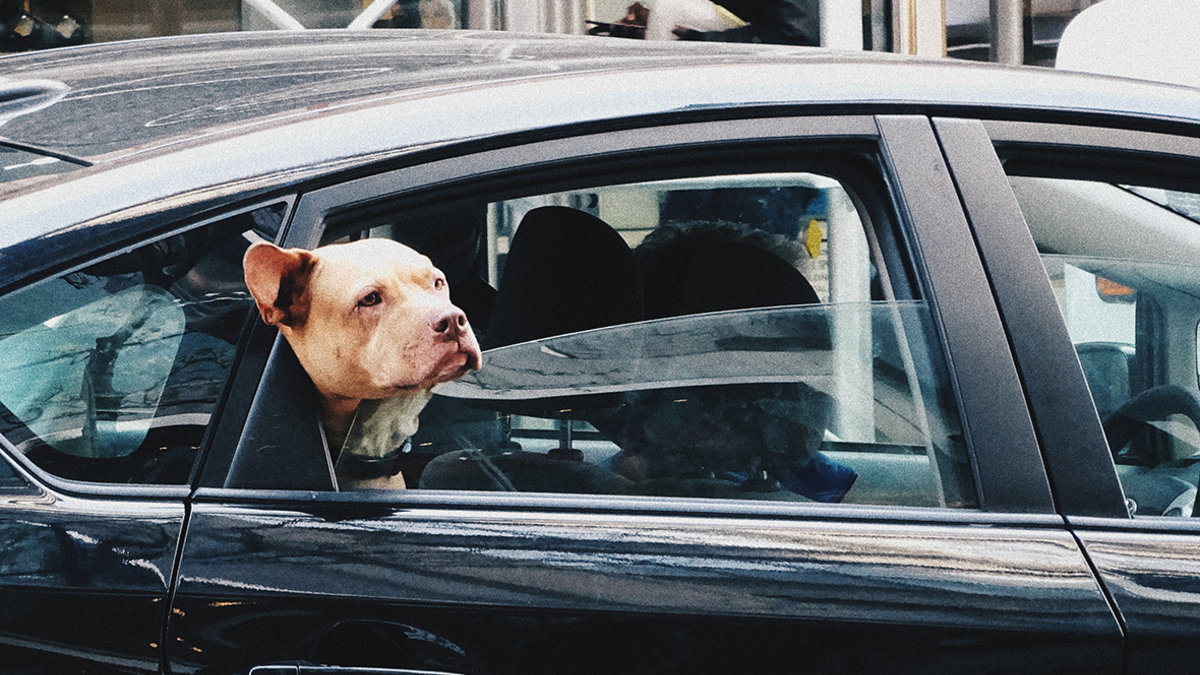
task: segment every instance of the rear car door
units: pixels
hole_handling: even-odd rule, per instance
[[[272,239],[278,232],[287,205],[282,203],[242,208],[190,222],[164,222],[158,218],[83,227],[27,241],[5,250],[5,259],[22,261],[6,268],[5,292],[0,298],[0,638],[0,670],[16,673],[96,672],[101,673],[160,672],[166,606],[192,478],[211,436],[251,306],[241,278],[241,251],[254,239]]]
[[[449,276],[452,299],[465,309],[485,348],[483,370],[437,391],[415,435],[394,451],[364,459],[356,447],[326,448],[305,378],[284,340],[275,341],[255,398],[224,422],[246,420],[235,454],[207,462],[183,547],[166,639],[172,669],[206,672],[328,672],[356,668],[473,673],[610,672],[956,672],[978,668],[1120,672],[1121,629],[1078,544],[1056,513],[1036,436],[983,267],[928,118],[861,115],[682,123],[449,152],[303,195],[285,241],[300,248],[367,237],[395,238],[426,253]],[[353,479],[402,473],[408,490],[350,490]]]
[[[1129,671],[1143,673],[1193,669],[1198,656],[1196,640],[1200,575],[1196,563],[1198,536],[1195,501],[1198,467],[1197,327],[1200,323],[1198,249],[1200,245],[1200,148],[1195,127],[1081,120],[1073,124],[937,120],[937,128],[962,191],[1013,342],[1047,452],[1047,463],[1060,505],[1112,597],[1128,636]],[[979,175],[1005,176],[1012,189],[986,194],[971,183]],[[985,151],[996,146],[1003,166]],[[1065,419],[1074,435],[1058,433]],[[1058,367],[1047,367],[1047,358],[1057,358]]]

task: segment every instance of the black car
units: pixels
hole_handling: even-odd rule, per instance
[[[1200,91],[1131,80],[773,46],[698,45],[474,33],[340,32],[202,35],[0,57],[0,671],[16,673],[531,673],[1191,672],[1200,658],[1200,519],[1193,519],[1200,466]],[[443,270],[485,349],[483,369],[437,390],[416,433],[377,461],[347,465],[322,436],[307,375],[247,294],[240,262],[253,241],[305,248],[367,237],[393,238],[421,251]],[[402,473],[409,490],[338,490],[343,472],[369,477]]]

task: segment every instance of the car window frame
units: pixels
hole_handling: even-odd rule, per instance
[[[963,199],[1012,343],[1039,435],[1051,484],[1059,508],[1066,513],[1120,517],[1127,514],[1112,458],[1100,455],[1096,450],[1107,446],[1079,363],[1034,244],[1001,165],[982,122],[941,117],[933,121]]]
[[[669,120],[616,131],[602,131],[546,140],[515,139],[506,145],[493,140],[484,147],[439,148],[436,156],[411,159],[402,166],[386,166],[378,173],[315,189],[301,195],[283,245],[312,249],[323,241],[325,219],[337,212],[386,198],[437,190],[461,181],[506,176],[518,171],[544,170],[624,155],[632,159],[668,149],[737,148],[756,143],[870,143],[879,164],[878,169],[899,221],[894,225],[910,239],[902,246],[914,257],[925,256],[923,273],[931,277],[923,287],[939,328],[942,352],[952,380],[973,465],[980,508],[962,513],[1053,514],[1054,508],[1029,416],[995,306],[950,179],[935,142],[928,118],[921,116],[879,116],[864,114],[840,116],[788,116],[671,124]],[[223,499],[293,499],[277,490],[226,488],[216,472],[201,480],[204,494]],[[500,502],[595,508],[597,498],[508,494]],[[409,503],[464,503],[464,496],[418,495],[415,490],[407,496],[353,497],[359,501],[400,500]],[[950,328],[935,297],[939,292],[953,295],[965,308],[953,312]],[[709,513],[748,508],[716,505],[710,499],[701,510]],[[892,507],[838,505],[839,509],[850,508],[897,514]],[[344,501],[347,495],[308,493],[308,499]],[[985,405],[1000,388],[1008,393],[1002,406]],[[917,513],[947,514],[955,509],[910,507]],[[932,182],[922,177],[935,154],[938,165]],[[482,506],[494,502],[495,496],[481,495],[465,501]],[[991,320],[976,326],[979,312]],[[917,158],[904,158],[903,153],[917,149]],[[605,497],[614,507],[622,498]],[[1000,422],[1003,433],[989,433]],[[637,499],[628,499],[631,508],[639,508]]]
[[[1044,271],[1044,267],[1011,188],[985,193],[970,181],[980,174],[991,174],[992,180],[1008,178],[997,156],[979,152],[985,147],[997,149],[1000,157],[1018,156],[1034,158],[1049,165],[1062,164],[1089,171],[1081,157],[1110,160],[1166,177],[1163,166],[1200,163],[1200,138],[1151,129],[1105,126],[1086,120],[1074,125],[1057,122],[994,120],[972,121],[945,118],[934,120],[941,142],[953,168],[983,254],[1017,356],[1061,512],[1070,519],[1100,519],[1110,524],[1132,523],[1113,460],[1079,362]],[[1173,518],[1183,526],[1194,519]]]

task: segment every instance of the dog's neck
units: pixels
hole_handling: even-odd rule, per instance
[[[339,433],[331,429],[323,416],[322,420],[326,427],[326,437],[331,449],[340,448],[339,456],[345,454],[364,459],[379,459],[393,454],[404,445],[405,440],[417,432],[419,422],[418,415],[432,397],[430,390],[420,390],[400,396],[386,399],[360,401],[351,413],[344,430]]]
[[[353,423],[358,409],[363,400],[318,393],[317,400],[318,410],[325,433],[327,442],[330,448],[342,448]]]

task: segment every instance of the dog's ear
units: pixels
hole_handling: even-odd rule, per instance
[[[284,249],[269,243],[260,242],[254,244],[246,251],[243,262],[245,279],[249,292],[255,300],[264,322],[270,325],[302,326],[306,322],[309,308],[309,279],[315,264],[315,258],[311,252],[301,249]]]

